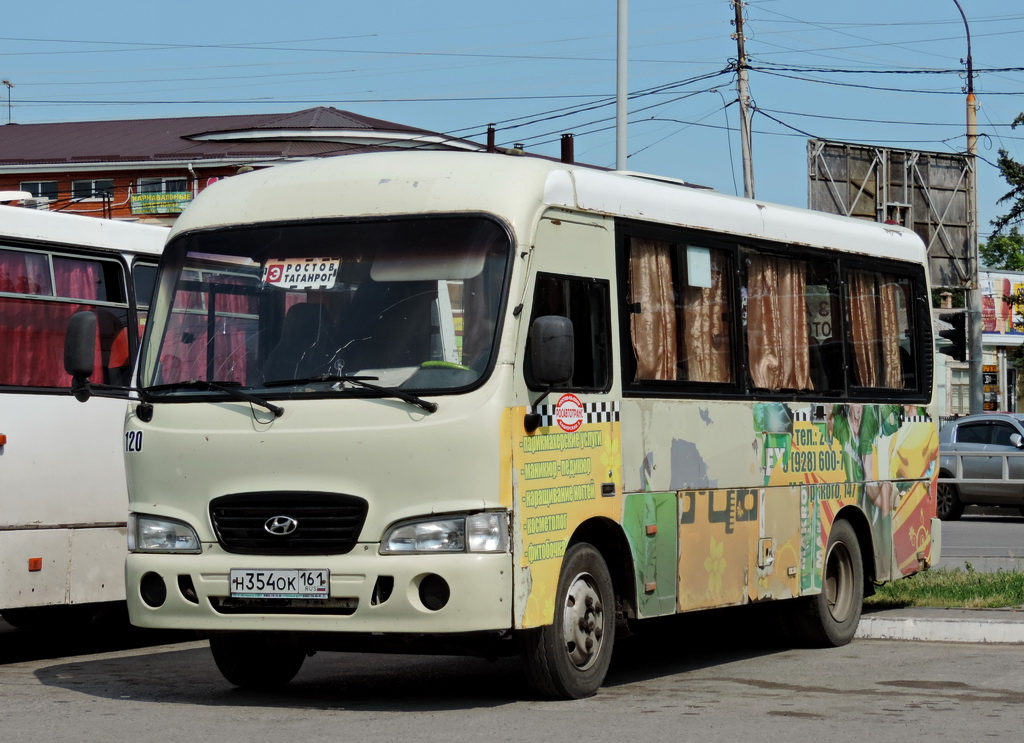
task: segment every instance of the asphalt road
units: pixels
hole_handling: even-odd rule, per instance
[[[941,556],[938,567],[966,569],[967,564],[982,572],[993,572],[1000,569],[1007,570],[1024,571],[1024,517],[1015,509],[991,509],[967,508],[960,520],[943,522]]]
[[[18,641],[19,646],[36,643],[36,651],[14,662],[2,660],[17,635],[0,635],[0,729],[4,742],[73,741],[84,743],[152,737],[232,743],[354,740],[471,742],[545,740],[552,737],[599,741],[699,741],[703,743],[785,740],[789,743],[880,740],[1018,740],[1024,720],[1024,646],[855,640],[850,646],[827,650],[794,649],[767,644],[757,623],[729,625],[696,624],[677,617],[620,646],[605,685],[595,697],[576,701],[543,701],[527,692],[516,660],[492,662],[469,658],[321,653],[309,659],[292,685],[276,693],[235,690],[218,675],[205,643],[197,641],[52,658],[42,639]]]
[[[762,741],[783,739],[790,743],[812,743],[912,737],[933,740],[1018,740],[1024,720],[1024,643],[939,641],[858,639],[844,648],[821,650],[791,648],[773,635],[768,615],[750,608],[646,621],[640,634],[620,644],[604,688],[593,698],[570,702],[541,701],[527,691],[516,659],[486,662],[470,658],[320,653],[309,659],[294,682],[281,692],[259,693],[235,689],[219,676],[205,643],[190,633],[159,633],[122,627],[109,631],[64,627],[54,632],[22,632],[0,623],[0,739],[7,743],[74,740],[78,743],[155,735],[230,743],[260,741],[330,741],[365,738],[381,741],[533,741],[556,735],[598,741]],[[1018,566],[1024,558],[1024,517],[969,511],[960,521],[943,523],[943,567],[970,562],[978,570]],[[959,623],[972,621],[972,617],[943,617]]]

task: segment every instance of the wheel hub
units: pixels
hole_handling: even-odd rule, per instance
[[[825,579],[823,588],[825,592],[829,611],[834,619],[838,622],[846,621],[853,607],[853,568],[851,555],[843,543],[837,543],[830,548],[826,561]]]
[[[573,665],[580,670],[584,670],[593,664],[600,652],[603,639],[604,616],[602,602],[595,586],[593,577],[586,573],[581,573],[572,581],[563,610],[563,638],[568,655]]]

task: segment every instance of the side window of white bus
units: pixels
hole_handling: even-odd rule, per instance
[[[914,282],[911,278],[882,271],[865,269],[851,269],[846,273],[847,303],[850,347],[849,372],[851,385],[864,388],[910,390],[917,389],[917,360],[918,335],[913,313]]]
[[[837,322],[838,306],[836,263],[825,260],[813,261],[748,249],[744,251],[743,313],[749,383],[756,390],[823,393],[842,391],[845,386],[843,367],[843,339]]]
[[[727,384],[734,383],[733,308],[732,256],[730,251],[685,243],[631,236],[628,240],[628,285],[629,331],[634,360],[634,381],[672,381]]]
[[[51,253],[42,251],[0,247],[0,386],[65,389],[70,385],[70,378],[63,368],[63,346],[68,319],[79,310],[93,310],[98,317],[94,382],[122,385],[125,381],[122,371],[131,365],[127,330],[128,312],[127,294],[123,268],[117,261]]]
[[[574,371],[571,381],[558,389],[578,391],[607,391],[611,384],[611,361],[609,303],[609,282],[605,280],[540,273],[536,280],[530,323],[540,316],[553,315],[569,318],[573,326],[574,350]],[[534,379],[530,362],[530,350],[528,341],[525,358],[524,371],[526,382],[531,389],[541,389]]]
[[[157,272],[157,264],[143,261],[136,261],[132,268],[132,277],[139,328],[140,339],[145,325],[156,282]]]

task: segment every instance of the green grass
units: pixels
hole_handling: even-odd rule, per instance
[[[993,573],[976,572],[968,562],[965,570],[940,568],[928,570],[905,579],[894,581],[878,587],[875,595],[865,600],[865,609],[869,611],[881,609],[912,607],[979,608],[1024,607],[1024,572],[1006,571],[1001,570]]]

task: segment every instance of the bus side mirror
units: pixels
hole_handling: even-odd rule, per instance
[[[537,317],[529,331],[531,353],[530,357],[532,376],[536,383],[550,387],[566,383],[572,378],[574,369],[574,339],[572,321],[565,317],[552,315]]]
[[[65,371],[72,376],[71,392],[81,402],[87,401],[91,395],[89,377],[93,374],[96,345],[97,316],[91,311],[81,311],[74,314],[68,322],[64,348],[64,363]]]

